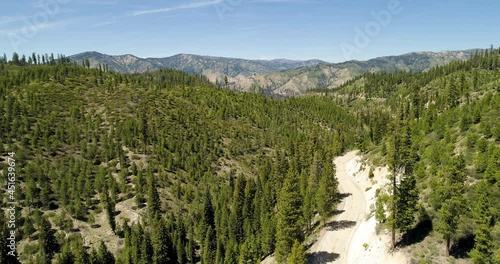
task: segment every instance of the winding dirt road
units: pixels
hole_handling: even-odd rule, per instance
[[[348,263],[350,249],[353,236],[361,223],[365,218],[369,211],[366,205],[366,198],[364,193],[354,181],[353,175],[354,171],[349,171],[346,165],[353,159],[356,158],[356,150],[335,159],[334,162],[336,166],[336,176],[339,182],[339,190],[343,198],[338,206],[338,213],[329,224],[320,231],[317,240],[309,250],[309,263],[317,264],[332,263]]]

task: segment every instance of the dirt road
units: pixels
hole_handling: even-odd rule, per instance
[[[397,264],[408,263],[408,258],[401,252],[390,252],[388,247],[390,239],[388,234],[375,234],[376,221],[374,217],[367,219],[369,212],[369,205],[374,205],[376,188],[383,188],[388,182],[388,167],[374,168],[374,179],[368,179],[370,166],[361,166],[361,157],[357,155],[358,151],[353,151],[334,159],[336,167],[336,176],[339,182],[339,188],[341,195],[341,202],[337,208],[337,213],[325,227],[319,233],[315,241],[308,251],[308,264],[317,264],[335,263],[344,264]],[[262,264],[275,264],[274,258],[270,256],[260,263]]]
[[[348,153],[344,156],[338,157],[334,160],[337,170],[336,175],[339,182],[339,189],[341,193],[342,200],[338,207],[338,215],[335,216],[334,220],[321,230],[317,240],[309,250],[310,256],[309,263],[319,264],[328,263],[348,263],[350,248],[352,244],[351,241],[355,231],[369,212],[366,203],[364,192],[354,181],[352,168],[348,168],[347,164],[356,157],[357,152],[353,151]]]

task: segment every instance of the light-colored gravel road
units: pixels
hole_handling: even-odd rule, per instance
[[[388,167],[374,168],[374,179],[368,179],[369,166],[361,166],[361,158],[355,150],[342,156],[335,158],[334,162],[336,166],[336,176],[339,182],[339,188],[342,199],[337,208],[338,212],[317,235],[315,240],[308,251],[308,264],[324,264],[328,263],[345,264],[401,264],[408,263],[407,257],[400,251],[389,253],[388,247],[390,239],[388,235],[383,233],[377,235],[375,232],[376,222],[373,216],[368,219],[370,205],[374,205],[376,188],[384,188],[388,183]],[[274,259],[271,255],[260,264],[268,264],[275,263]]]
[[[321,230],[317,240],[309,250],[310,255],[309,262],[314,264],[333,263],[347,263],[351,245],[351,241],[356,229],[365,218],[369,212],[366,204],[366,200],[364,193],[354,181],[352,174],[356,172],[348,165],[356,156],[357,152],[353,151],[335,159],[334,162],[336,166],[336,176],[339,182],[339,190],[343,198],[338,206],[339,214],[335,216],[333,220],[325,227]]]

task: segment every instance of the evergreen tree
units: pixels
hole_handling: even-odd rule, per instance
[[[388,196],[384,191],[383,193],[380,189],[376,189],[376,195],[375,214],[375,219],[376,219],[378,223],[385,223],[387,219],[385,209],[386,203],[387,205]]]
[[[143,185],[145,181],[144,179],[143,172],[140,170],[139,170],[136,175],[137,175],[135,179],[135,196],[136,204],[138,207],[142,207],[144,202],[144,195],[143,191],[144,189]]]
[[[108,251],[107,247],[106,246],[102,240],[101,242],[97,253],[99,261],[99,262],[103,264],[113,264],[115,263],[115,259],[112,253]]]
[[[291,250],[294,240],[302,240],[302,225],[301,221],[302,217],[302,201],[300,193],[298,174],[295,162],[292,162],[284,181],[283,186],[279,194],[278,203],[277,223],[276,244],[276,260],[280,263],[284,262]]]
[[[287,264],[307,264],[306,253],[302,245],[296,240],[295,239],[290,255],[289,255],[287,260]]]
[[[40,251],[43,261],[43,263],[50,264],[55,253],[59,250],[59,246],[55,238],[55,231],[52,227],[50,223],[46,218],[42,218],[38,228],[39,234]]]
[[[202,223],[203,229],[204,231],[209,229],[207,228],[211,227],[213,231],[216,227],[215,224],[215,220],[214,209],[212,203],[212,199],[209,191],[207,189],[205,192],[203,207]],[[206,234],[202,233],[202,237],[206,236],[204,235]]]
[[[310,232],[312,219],[313,219],[316,206],[316,195],[318,188],[318,182],[320,170],[318,154],[317,151],[314,156],[313,161],[310,167],[309,172],[307,179],[304,197],[304,201],[303,210],[304,218],[306,225],[307,231]]]
[[[398,192],[397,197],[398,218],[395,219],[396,223],[396,227],[402,232],[407,232],[412,228],[415,221],[415,217],[417,210],[418,198],[419,200],[415,177],[413,173],[412,173],[403,177],[397,191]],[[409,239],[409,236],[406,237]]]
[[[104,208],[106,212],[107,218],[112,231],[116,232],[115,208],[115,204],[111,198],[109,196],[108,186],[107,183],[104,183],[103,192],[102,190],[101,197],[101,201]]]
[[[238,264],[252,264],[256,262],[252,257],[252,255],[249,248],[249,244],[246,242],[240,246]]]
[[[462,215],[465,209],[465,200],[463,196],[465,192],[465,188],[464,184],[465,180],[465,162],[462,156],[457,156],[452,158],[452,163],[447,172],[445,182],[441,187],[443,188],[442,193],[442,204],[438,212],[436,228],[444,237],[446,241],[447,254],[449,255],[451,246],[451,242],[452,236],[456,231]]]
[[[143,264],[147,264],[152,263],[153,253],[154,255],[154,250],[152,244],[151,238],[147,232],[143,237],[141,247],[141,259],[139,263]]]
[[[85,264],[89,263],[89,255],[86,250],[83,244],[83,240],[81,236],[79,234],[77,237],[72,239],[70,244],[71,244],[72,251],[74,258],[74,263],[77,264]]]
[[[175,261],[168,258],[171,253],[172,248],[169,247],[170,239],[166,228],[163,220],[157,217],[156,216],[153,220],[151,235],[152,237],[153,254],[152,259],[154,264],[161,264],[172,263],[169,261]]]
[[[145,107],[143,109],[140,116],[141,124],[141,133],[143,144],[144,153],[147,154],[147,148],[149,137],[149,135],[148,118]]]
[[[224,256],[224,264],[238,264],[238,245],[235,240],[230,240],[227,246],[226,245],[226,250]]]
[[[473,213],[477,227],[475,231],[474,244],[474,249],[470,253],[471,258],[474,260],[474,263],[485,263],[483,264],[493,263],[493,251],[494,247],[493,240],[491,234],[491,215],[489,193],[486,191],[488,187],[483,184],[481,184],[483,190],[480,195],[479,200]]]
[[[20,63],[19,54],[15,52],[14,52],[12,56],[11,61],[14,65],[18,65],[19,67]]]
[[[246,182],[243,175],[239,175],[236,180],[236,183],[233,192],[232,202],[231,209],[231,214],[229,220],[230,236],[234,238],[239,244],[244,240],[243,233],[243,224],[244,222],[243,207],[245,203],[245,197],[244,195]]]
[[[211,226],[208,226],[206,233],[206,236],[204,240],[203,251],[203,259],[202,263],[205,264],[211,264],[215,263],[215,259],[217,244],[216,245],[217,240],[215,234],[215,232]]]
[[[331,162],[327,162],[325,166],[323,174],[321,178],[318,191],[317,190],[316,203],[318,208],[318,212],[324,223],[328,217],[332,215],[335,210],[338,203],[338,182],[335,177],[335,173],[332,166]]]
[[[404,232],[410,229],[413,225],[418,199],[418,193],[416,189],[416,182],[413,173],[413,167],[416,159],[411,140],[411,132],[409,126],[404,122],[398,120],[395,126],[397,131],[394,135],[391,145],[389,165],[392,171],[391,177],[392,181],[391,190],[392,194],[387,204],[389,205],[390,213],[387,222],[391,229],[391,233],[392,249],[396,244],[396,228]],[[401,110],[400,113],[406,112]]]
[[[260,221],[261,225],[261,248],[263,253],[266,254],[271,253],[274,249],[275,244],[276,226],[276,220],[275,213],[271,210],[273,210],[273,205],[269,198],[271,196],[270,191],[271,193],[271,187],[269,187],[270,183],[267,183],[264,189],[264,193],[261,198],[260,209],[261,213],[261,217]]]
[[[149,184],[148,193],[147,203],[148,207],[148,213],[149,219],[153,219],[154,218],[161,213],[161,202],[159,194],[157,188],[155,177],[152,170],[148,167],[148,186]]]

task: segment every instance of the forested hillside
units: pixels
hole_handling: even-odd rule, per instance
[[[2,181],[8,182],[11,176],[16,175],[15,190],[8,192],[6,184],[1,186],[3,209],[11,205],[6,202],[17,202],[15,220],[18,257],[24,263],[168,263],[254,263],[274,251],[279,261],[285,261],[294,246],[294,259],[300,260],[304,249],[299,246],[314,225],[333,214],[338,197],[332,157],[354,147],[354,136],[358,134],[355,119],[328,97],[310,97],[276,100],[256,94],[231,92],[212,85],[205,78],[171,70],[131,75],[106,72],[106,68],[88,69],[70,64],[64,56],[30,56],[29,60],[16,54],[11,60],[2,59],[0,63],[0,142]],[[15,263],[6,250],[6,241],[2,240],[1,263]],[[5,223],[8,218],[0,217],[2,237],[7,237],[11,229]]]
[[[357,118],[358,126],[362,126],[367,133],[357,143],[375,164],[387,164],[393,173],[391,189],[379,192],[375,213],[381,226],[393,230],[393,243],[403,246],[420,241],[430,232],[431,239],[426,240],[428,246],[419,252],[414,251],[414,258],[424,263],[446,263],[442,256],[450,253],[453,257],[470,259],[475,263],[500,263],[500,145],[500,50],[490,50],[475,54],[469,61],[453,62],[446,66],[436,68],[424,73],[366,74],[344,85],[330,94],[341,105]],[[435,241],[444,248],[444,255],[433,245]],[[398,244],[397,233],[404,235]]]
[[[0,143],[2,179],[2,208],[9,208],[16,201],[14,217],[0,217],[1,235],[8,238],[12,229],[7,220],[15,218],[18,259],[24,263],[255,263],[273,252],[280,263],[305,263],[303,240],[333,215],[339,200],[333,158],[349,149],[361,149],[373,164],[387,164],[392,172],[392,188],[378,191],[377,207],[373,209],[381,228],[392,229],[394,247],[413,246],[420,239],[432,239],[429,244],[439,243],[444,249],[444,253],[429,248],[422,257],[417,250],[414,259],[423,263],[442,262],[457,258],[476,263],[500,263],[500,182],[500,56],[500,49],[475,54],[472,59],[434,68],[426,73],[372,73],[363,75],[330,92],[280,100],[256,94],[230,91],[209,83],[205,77],[169,70],[138,74],[109,73],[106,66],[94,70],[74,65],[63,56],[14,56],[9,60],[0,58]],[[7,240],[1,240],[0,263],[17,263],[8,254]]]
[[[168,68],[180,70],[188,73],[201,74],[205,76],[212,82],[233,90],[262,93],[277,96],[291,96],[302,95],[312,88],[323,89],[336,88],[346,82],[367,72],[426,71],[436,66],[443,66],[452,61],[468,59],[476,50],[466,50],[464,51],[420,52],[416,52],[395,56],[389,56],[376,58],[366,61],[349,61],[341,63],[329,63],[318,60],[296,61],[283,59],[271,60],[253,60],[181,54],[165,58],[140,58],[130,55],[112,56],[95,52],[86,52],[70,56],[71,61],[93,68],[98,68],[106,65],[110,70],[123,73],[139,73]]]

